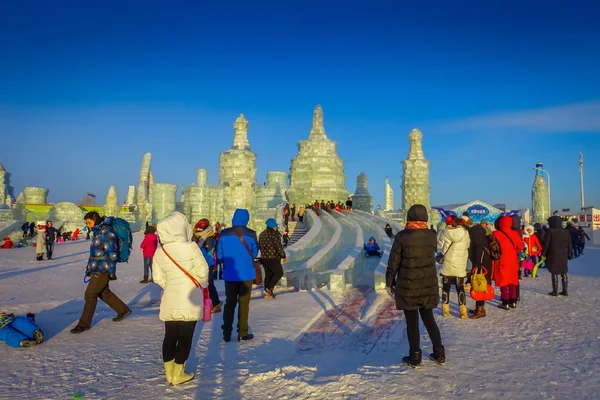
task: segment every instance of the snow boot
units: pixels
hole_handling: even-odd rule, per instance
[[[35,346],[38,343],[34,340],[26,339],[22,340],[19,342],[20,346],[26,348]]]
[[[509,304],[510,308],[515,309],[517,308],[517,300],[515,299],[511,299],[509,302]]]
[[[254,335],[250,333],[244,336],[238,336],[238,341],[248,341],[253,339],[254,337]]]
[[[552,292],[549,293],[550,296],[558,296],[558,275],[556,274],[552,274]]]
[[[442,304],[443,317],[450,317],[450,309],[449,304]]]
[[[43,341],[43,334],[41,330],[38,329],[34,331],[33,335],[35,340],[37,344],[41,344]]]
[[[222,311],[222,302],[218,302],[220,303],[218,304],[212,308],[211,312],[212,314],[219,313]]]
[[[123,320],[125,318],[130,315],[132,311],[128,308],[127,310],[120,314],[118,314],[114,319],[113,317],[113,322],[119,322]]]
[[[419,350],[415,352],[410,352],[410,355],[402,358],[402,363],[410,367],[415,368],[419,367],[421,364],[422,358],[422,354],[421,350]]]
[[[510,306],[509,307],[509,302],[506,300],[502,300],[502,304],[500,304],[499,303],[498,308],[505,310],[509,310]]]
[[[79,334],[90,329],[89,327],[85,327],[81,325],[78,324],[77,326],[72,329],[71,330],[70,332],[74,334]]]
[[[561,274],[562,282],[562,286],[563,290],[559,294],[563,296],[568,296],[568,278],[567,274],[563,274],[562,276]]]
[[[445,357],[445,351],[444,346],[439,347],[441,348],[435,348],[433,349],[433,353],[430,354],[429,358],[435,362],[440,365],[445,365],[446,360]]]
[[[165,371],[167,382],[170,384],[172,384],[173,379],[174,367],[175,363],[174,359],[168,362],[164,362]]]
[[[145,284],[149,283],[148,276],[149,275],[144,275],[143,278],[144,279],[139,282],[141,284]]]
[[[195,377],[195,374],[187,374],[184,370],[185,364],[178,364],[173,361],[173,366],[172,385],[178,385],[187,382],[191,380]]]
[[[39,261],[43,261],[43,254],[37,254],[36,256],[36,260]]]
[[[466,319],[468,318],[467,311],[467,306],[463,304],[459,306],[460,314],[460,318],[462,319]]]
[[[477,306],[473,313],[474,314],[469,317],[471,319],[478,319],[486,316],[485,306]]]

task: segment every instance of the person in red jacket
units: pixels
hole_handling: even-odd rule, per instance
[[[527,225],[524,229],[524,234],[523,239],[527,247],[529,256],[535,265],[540,261],[542,253],[542,247],[540,241],[535,233],[535,229],[532,225]]]
[[[145,284],[152,281],[151,276],[152,261],[158,246],[158,238],[156,234],[156,227],[149,225],[146,230],[144,238],[140,246],[144,259],[144,274],[143,279],[139,282]]]
[[[5,237],[4,242],[1,247],[4,249],[10,249],[13,247],[13,243],[9,236]]]
[[[511,216],[504,216],[499,218],[498,223],[498,230],[494,231],[492,235],[496,238],[499,243],[501,251],[501,255],[494,269],[494,278],[496,286],[501,288],[502,304],[497,307],[507,310],[510,308],[516,308],[517,298],[517,286],[519,283],[519,252],[524,251],[524,246],[519,234],[511,228],[513,223]]]

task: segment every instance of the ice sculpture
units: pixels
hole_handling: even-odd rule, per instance
[[[287,172],[271,171],[267,173],[267,182],[263,185],[259,185],[256,190],[256,209],[273,208],[286,203],[286,198],[285,194],[288,188],[287,181]]]
[[[13,196],[13,192],[14,188],[10,185],[10,180],[11,174],[7,172],[1,163],[0,164],[0,199],[4,200],[7,196]]]
[[[126,205],[130,206],[136,204],[136,193],[135,186],[130,185],[128,188],[128,190],[126,198]]]
[[[158,184],[153,184],[152,211],[152,222],[156,223],[161,219],[173,212],[176,208],[176,199],[177,185],[173,184]]]
[[[115,216],[118,214],[119,208],[116,190],[114,185],[109,188],[109,190],[107,194],[104,208],[104,212],[106,216]]]
[[[74,203],[66,202],[62,202],[57,204],[48,211],[48,219],[52,221],[55,227],[63,227],[63,231],[67,232],[69,231],[73,231],[78,228],[83,228],[84,222],[84,211]]]
[[[182,191],[183,212],[192,224],[203,218],[208,218],[212,224],[223,219],[222,200],[222,191],[220,187],[216,185],[207,185],[207,170],[203,169],[197,169],[197,184],[184,187]]]
[[[234,211],[239,208],[246,209],[249,211],[251,219],[250,226],[254,227],[253,219],[255,215],[256,162],[256,154],[251,151],[247,136],[249,124],[243,114],[240,114],[233,124],[235,135],[233,144],[231,149],[221,153],[220,158],[220,184],[223,189],[223,221],[226,225],[230,225]]]
[[[532,188],[532,198],[533,222],[536,223],[546,224],[548,219],[550,216],[549,191],[543,173],[543,163],[536,163],[536,172]]]
[[[353,203],[353,208],[362,211],[368,212],[372,212],[372,198],[368,191],[368,179],[365,173],[361,171],[361,173],[357,178],[357,187],[355,192],[352,197]]]
[[[388,177],[386,177],[385,184],[385,211],[390,211],[394,210],[394,195],[393,188],[390,186]]]
[[[337,154],[337,143],[326,137],[323,121],[323,113],[320,105],[317,105],[314,110],[312,127],[308,140],[301,140],[298,144],[298,154],[292,160],[290,170],[290,186],[286,193],[290,203],[303,204],[312,204],[315,200],[338,201],[343,201],[348,197],[349,193],[345,186],[345,178],[343,161]]]
[[[415,204],[421,204],[430,210],[430,197],[429,162],[425,157],[422,148],[423,133],[417,129],[413,129],[409,135],[409,143],[410,147],[407,159],[402,161],[403,168],[402,185],[402,209],[405,214],[411,206]]]
[[[26,204],[47,204],[47,197],[50,189],[45,188],[29,187],[25,187],[24,189]]]

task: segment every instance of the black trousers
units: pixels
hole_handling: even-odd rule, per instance
[[[459,278],[460,277],[443,276],[442,283],[442,304],[449,304],[449,297],[452,284],[454,284],[458,295],[458,305],[466,305],[465,284],[465,277]]]
[[[441,335],[433,314],[433,309],[426,309],[422,308],[417,310],[404,310],[407,328],[407,337],[409,342],[411,354],[420,350],[420,339],[419,318],[419,314],[427,330],[434,349],[442,347]]]
[[[176,364],[184,364],[187,360],[191,349],[194,332],[197,321],[165,321],[165,333],[162,350],[163,354],[163,360],[165,363],[174,359]]]
[[[225,281],[226,303],[224,308],[222,329],[225,336],[229,336],[231,335],[236,305],[239,304],[238,315],[238,336],[244,336],[248,335],[249,325],[249,306],[251,295],[253,280],[248,281]]]
[[[281,259],[261,259],[261,262],[264,267],[265,271],[264,287],[267,289],[272,290],[283,276],[283,270],[281,262]]]

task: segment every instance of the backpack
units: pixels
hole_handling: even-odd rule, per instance
[[[115,231],[118,239],[118,255],[117,262],[128,262],[129,257],[131,252],[133,241],[131,229],[129,223],[123,219],[119,218],[112,218],[110,225]]]
[[[489,235],[488,238],[488,244],[490,257],[491,259],[496,261],[500,259],[502,253],[501,250],[500,245],[498,241],[493,235]]]

